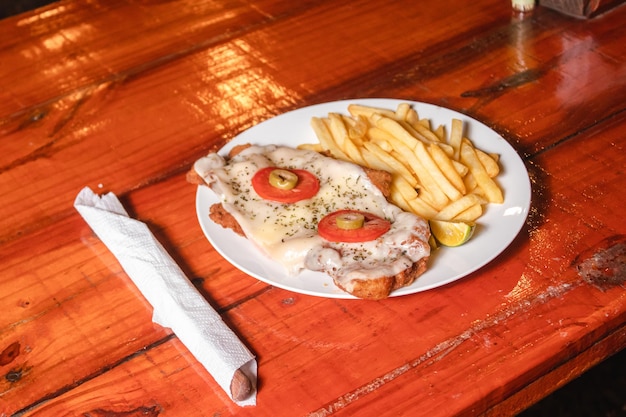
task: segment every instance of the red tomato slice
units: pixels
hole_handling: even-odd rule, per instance
[[[252,186],[259,196],[268,200],[284,203],[293,203],[310,198],[316,195],[319,190],[320,186],[318,178],[312,173],[306,170],[296,169],[291,169],[279,168],[290,171],[296,174],[298,178],[296,185],[291,189],[280,189],[270,184],[270,175],[273,170],[278,169],[277,167],[265,167],[256,172],[252,179]]]
[[[390,222],[373,214],[365,212],[353,210],[340,210],[327,215],[318,223],[318,232],[321,237],[329,241],[336,242],[344,242],[351,243],[364,242],[374,240],[387,232],[391,226]],[[364,216],[364,223],[362,227],[351,229],[346,229],[340,228],[337,224],[337,217],[347,213],[359,213]]]

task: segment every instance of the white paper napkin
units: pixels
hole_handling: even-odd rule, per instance
[[[256,405],[257,360],[191,283],[180,268],[157,240],[145,224],[129,217],[122,205],[112,192],[99,197],[87,186],[77,195],[74,206],[96,234],[116,257],[123,268],[144,296],[153,307],[153,321],[165,327],[169,327],[196,358],[207,370],[233,401],[242,406]],[[230,385],[238,368],[252,381],[253,393],[245,400],[237,401],[231,396]]]

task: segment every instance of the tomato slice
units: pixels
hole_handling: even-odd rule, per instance
[[[293,203],[310,198],[316,195],[319,190],[320,186],[318,178],[312,173],[306,170],[298,169],[291,169],[272,167],[265,167],[256,172],[251,181],[254,189],[261,198],[269,200],[284,203]],[[298,179],[296,185],[290,189],[284,189],[273,186],[270,182],[270,174],[277,169],[289,171],[297,175]]]
[[[374,240],[387,232],[391,226],[391,222],[370,213],[353,210],[338,210],[327,215],[318,223],[318,232],[321,237],[329,241],[336,242],[344,242],[351,243],[364,242]],[[352,213],[357,213],[363,215],[364,219],[363,226],[356,228],[342,228],[337,225],[337,218]]]

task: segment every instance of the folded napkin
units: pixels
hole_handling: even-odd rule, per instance
[[[77,195],[74,206],[96,234],[116,257],[123,268],[153,308],[153,321],[172,330],[181,341],[213,377],[234,402],[241,406],[256,405],[257,362],[255,358],[192,284],[144,223],[131,218],[113,193],[97,196],[87,186]],[[237,391],[237,387],[233,387],[241,382],[242,378],[250,382],[251,393],[244,399]]]

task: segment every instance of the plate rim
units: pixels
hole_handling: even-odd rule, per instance
[[[318,103],[291,110],[269,118],[237,134],[216,152],[224,156],[234,145],[249,142],[248,137],[264,129],[271,129],[271,125],[295,119],[302,115],[309,119],[314,115],[324,118],[328,112],[327,108],[342,107],[341,111],[347,114],[347,105],[356,103],[393,109],[400,103],[407,103],[416,108],[418,113],[444,112],[447,118],[446,127],[454,116],[464,121],[466,128],[472,131],[486,130],[492,138],[498,139],[496,148],[506,149],[506,158],[512,158],[517,165],[516,170],[522,170],[524,175],[515,179],[522,183],[522,204],[513,207],[517,212],[512,214],[516,220],[514,227],[509,229],[506,237],[493,254],[484,257],[462,273],[424,285],[419,284],[421,276],[412,284],[392,292],[389,297],[398,297],[426,291],[445,286],[468,276],[489,264],[505,251],[517,237],[523,228],[529,213],[532,197],[532,189],[529,175],[524,161],[512,145],[490,127],[472,117],[455,110],[429,103],[411,100],[388,98],[354,98]],[[286,277],[289,281],[318,280],[323,291],[297,287],[291,284],[267,277],[263,273],[248,267],[234,257],[230,251],[219,241],[218,237],[230,237],[239,245],[247,246],[255,252],[255,257],[259,262],[268,264],[275,268],[281,268],[278,263],[266,257],[254,248],[253,244],[245,238],[221,227],[209,220],[208,215],[209,202],[219,202],[218,198],[207,186],[199,185],[196,194],[196,213],[203,233],[215,250],[233,266],[248,275],[269,285],[297,293],[327,298],[355,299],[358,298],[337,288],[328,275],[320,272],[304,271],[296,277]],[[437,250],[428,262],[432,265],[440,256],[439,250],[458,250],[464,246],[454,248],[442,248]],[[295,146],[305,141],[296,138],[280,144]],[[307,123],[307,136],[316,141],[314,134]],[[512,191],[505,189],[505,206],[507,195]],[[434,116],[424,116],[433,121]],[[476,142],[475,138],[468,134],[471,140]],[[477,143],[477,147],[484,149],[485,147]],[[430,266],[426,273],[433,270]],[[261,140],[262,144],[266,144],[266,140]],[[507,165],[501,166],[506,171]],[[520,189],[515,189],[518,196]],[[472,245],[471,241],[465,245]]]

